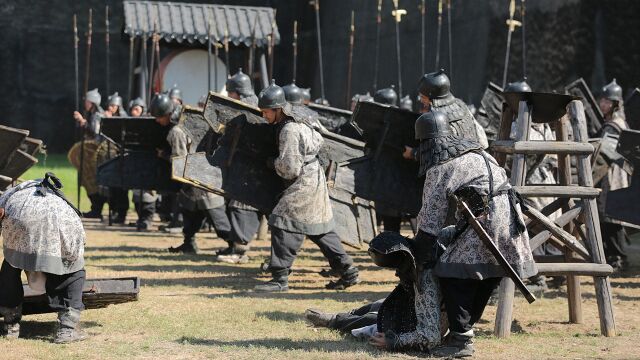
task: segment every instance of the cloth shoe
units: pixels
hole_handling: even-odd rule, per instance
[[[269,281],[255,286],[253,291],[260,292],[284,292],[288,291],[288,279],[289,269],[283,269],[279,270],[276,270],[272,272],[273,279]]]
[[[4,317],[1,330],[0,331],[0,337],[5,337],[9,339],[16,339],[19,337],[20,329],[20,322],[22,315],[22,305],[12,308],[4,307],[0,306],[0,314]]]
[[[336,313],[327,313],[317,309],[310,308],[305,311],[304,315],[306,320],[315,327],[329,327],[330,323],[336,318]]]
[[[445,339],[443,343],[432,350],[431,355],[435,357],[448,358],[460,358],[473,356],[474,351],[473,342],[473,336],[474,338],[473,329],[465,333],[451,332]]]
[[[326,289],[333,290],[343,290],[347,288],[357,284],[360,282],[359,277],[359,272],[357,268],[353,266],[349,266],[346,270],[343,271],[341,277],[336,281],[330,281],[325,287]]]
[[[85,340],[87,337],[86,333],[79,329],[80,314],[80,310],[69,308],[58,313],[58,326],[55,338],[53,343],[59,344],[63,344]]]
[[[184,243],[181,245],[177,247],[171,247],[167,250],[172,253],[198,254],[198,248],[195,241],[195,238],[191,237],[192,238],[185,238]]]

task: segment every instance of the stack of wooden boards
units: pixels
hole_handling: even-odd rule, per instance
[[[30,168],[38,162],[36,155],[43,150],[44,146],[42,141],[28,137],[30,131],[23,129],[19,129],[6,126],[0,125],[0,193],[13,183]]]

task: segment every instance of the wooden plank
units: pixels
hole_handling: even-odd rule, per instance
[[[585,263],[585,261],[580,259],[574,259],[571,261],[566,261],[566,258],[564,254],[560,255],[546,255],[534,256],[534,259],[537,264],[544,263],[560,263],[564,262],[573,263]]]
[[[581,207],[576,207],[564,213],[553,221],[557,226],[564,227],[565,226],[575,219],[579,215],[582,210]],[[548,230],[543,230],[529,240],[532,251],[537,248],[554,235]]]
[[[578,143],[571,141],[557,141],[553,142],[543,141],[524,141],[502,140],[497,140],[492,143],[491,147],[492,151],[510,154],[579,154],[590,155],[594,153],[594,146],[588,143]]]
[[[601,191],[602,190],[593,187],[577,186],[546,185],[545,185],[529,185],[525,186],[515,186],[515,188],[523,197],[553,197],[576,198],[587,198],[594,199],[598,197]]]
[[[606,264],[582,263],[537,263],[539,274],[546,275],[578,275],[599,277],[612,275],[613,269],[610,265]]]
[[[600,223],[596,200],[594,199],[585,199],[583,202],[586,231],[586,237],[585,242],[591,251],[594,262],[600,264],[606,264],[602,243],[602,237],[600,231]],[[594,279],[600,321],[601,333],[605,336],[615,336],[616,332],[615,321],[613,312],[611,286],[608,277],[596,276]],[[585,115],[583,105],[580,101],[572,101],[568,106],[568,112],[572,127],[575,142],[587,142],[588,140]],[[579,184],[583,186],[594,186],[592,176],[592,171],[589,156],[583,155],[577,155],[577,165]]]
[[[505,103],[503,103],[502,108],[502,114],[499,132],[498,132],[497,136],[497,140],[508,140],[510,136],[512,121],[513,123],[514,114],[510,107]],[[500,153],[492,152],[492,154],[495,158],[497,162],[501,167],[505,166],[507,154],[505,153]]]
[[[578,254],[586,259],[591,259],[589,252],[579,243],[577,239],[557,225],[552,221],[537,210],[531,207],[524,209],[525,214],[530,217],[541,225],[566,246]],[[577,216],[576,212],[575,216]]]

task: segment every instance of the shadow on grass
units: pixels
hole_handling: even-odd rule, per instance
[[[211,346],[222,347],[259,348],[283,350],[301,350],[308,351],[315,350],[328,353],[345,352],[351,352],[355,350],[353,345],[361,345],[358,350],[375,356],[383,353],[363,343],[358,342],[347,337],[342,340],[302,340],[298,341],[284,338],[249,339],[245,340],[227,341],[211,339],[205,339],[190,337],[182,337],[176,340],[177,343],[187,345]]]
[[[294,292],[272,293],[261,293],[250,291],[243,291],[227,294],[201,294],[201,296],[211,299],[231,298],[244,297],[248,298],[271,299],[302,300],[317,300],[330,299],[343,302],[360,301],[375,301],[387,296],[390,291],[349,291],[339,292],[326,290],[314,292]],[[302,288],[299,290],[307,290],[307,288]]]
[[[304,320],[303,314],[299,313],[292,313],[280,311],[271,311],[267,312],[257,312],[255,316],[268,319],[272,321],[293,323]]]
[[[24,320],[20,322],[20,338],[33,340],[52,341],[55,335],[57,325],[57,321],[48,321],[48,322]],[[103,326],[96,322],[90,321],[81,321],[81,328],[86,329],[101,327]]]

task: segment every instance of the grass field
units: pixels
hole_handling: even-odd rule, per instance
[[[327,265],[318,249],[310,242],[306,242],[295,265],[291,280],[292,291],[284,294],[256,294],[250,288],[269,277],[258,270],[259,264],[269,253],[269,241],[257,241],[251,252],[251,261],[244,265],[232,265],[213,262],[213,252],[224,245],[213,233],[198,234],[198,242],[204,253],[194,256],[171,255],[165,248],[181,243],[181,236],[155,232],[139,233],[125,227],[107,227],[102,223],[87,221],[86,269],[89,278],[138,276],[143,280],[139,302],[83,312],[83,327],[91,337],[84,342],[62,346],[51,343],[56,316],[52,314],[28,316],[23,319],[21,340],[0,340],[0,359],[302,359],[343,359],[414,358],[420,354],[399,354],[377,351],[367,344],[328,330],[309,327],[303,319],[303,311],[310,306],[333,311],[344,311],[384,297],[396,284],[393,272],[378,268],[371,263],[365,251],[349,249],[361,271],[363,283],[342,292],[323,290],[326,281],[316,273]],[[592,279],[582,277],[584,324],[569,324],[565,289],[550,291],[532,305],[517,296],[514,311],[513,335],[507,339],[498,339],[492,336],[496,306],[489,306],[477,327],[476,359],[593,359],[640,359],[640,238],[635,237],[630,272],[611,278],[618,336],[610,338],[601,337]],[[75,180],[71,171],[66,170],[50,156],[46,164],[57,170],[60,178]],[[41,176],[44,166],[29,173]],[[66,184],[68,192],[74,184]]]

